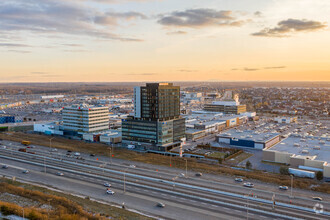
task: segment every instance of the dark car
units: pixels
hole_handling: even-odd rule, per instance
[[[94,157],[96,155],[94,154],[90,154],[90,156]]]
[[[3,165],[2,168],[4,169],[8,169],[8,165]]]
[[[156,206],[162,208],[166,207],[165,206],[165,204],[160,202],[159,203],[158,202]]]

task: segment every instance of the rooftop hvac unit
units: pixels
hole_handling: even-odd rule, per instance
[[[307,150],[302,150],[303,155],[304,154],[308,154],[310,152]]]
[[[318,150],[320,150],[320,146],[314,146],[313,149]]]
[[[298,143],[294,143],[295,148],[296,147],[300,147],[300,144]]]

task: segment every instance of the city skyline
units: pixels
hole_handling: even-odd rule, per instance
[[[260,2],[255,0],[242,1],[214,0],[203,1],[191,0],[178,1],[170,0],[128,0],[124,1],[108,0],[15,0],[0,3],[0,57],[1,61],[0,82],[83,82],[168,81],[330,81],[330,47],[329,18],[330,2],[305,0],[299,1],[269,0]]]

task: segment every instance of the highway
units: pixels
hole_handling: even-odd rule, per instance
[[[9,168],[0,170],[0,174],[14,176],[18,178],[50,186],[67,191],[118,204],[124,202],[127,207],[168,219],[212,219],[239,219],[248,217],[252,219],[302,219],[326,219],[330,216],[313,212],[313,207],[316,202],[305,198],[295,198],[294,207],[288,207],[285,202],[287,195],[276,194],[276,204],[274,209],[267,193],[262,190],[244,188],[240,185],[228,184],[210,180],[203,177],[196,177],[189,173],[188,178],[182,177],[176,173],[163,172],[113,163],[100,167],[101,162],[94,160],[76,160],[72,158],[65,158],[57,153],[52,155],[48,152],[40,151],[41,155],[31,154],[8,149],[0,149],[0,164],[8,164]],[[105,195],[105,187],[102,186],[105,181],[110,182],[116,195]],[[329,212],[329,202],[323,200],[324,212]],[[166,204],[166,208],[159,208],[155,206],[158,201]],[[22,174],[22,169],[30,169],[30,174]],[[55,176],[58,171],[64,172],[64,176]],[[46,161],[46,174],[44,171]]]

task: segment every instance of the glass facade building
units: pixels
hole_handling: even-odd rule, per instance
[[[134,117],[130,117],[126,119],[122,120],[122,136],[123,142],[128,142],[132,143],[134,142],[151,144],[155,147],[153,149],[165,151],[171,149],[172,147],[180,145],[181,139],[185,137],[185,119],[180,117],[180,86],[175,86],[171,83],[148,83],[143,87],[134,87]]]

